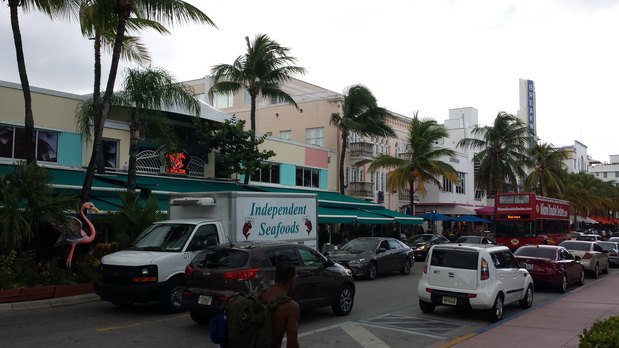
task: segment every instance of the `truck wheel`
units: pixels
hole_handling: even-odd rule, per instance
[[[177,313],[183,311],[182,304],[182,299],[183,283],[182,279],[178,278],[170,279],[164,290],[161,301],[161,306],[163,311],[170,313]]]
[[[348,315],[351,311],[353,306],[354,300],[354,294],[352,288],[348,285],[344,285],[339,292],[337,297],[332,305],[332,309],[335,314],[339,316],[343,316]]]

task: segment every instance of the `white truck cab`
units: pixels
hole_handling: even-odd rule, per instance
[[[140,234],[129,249],[107,255],[102,258],[99,277],[95,282],[95,291],[102,300],[109,301],[118,306],[128,306],[134,303],[144,303],[152,301],[160,301],[163,310],[170,312],[182,311],[182,296],[185,266],[205,247],[226,242],[247,241],[282,241],[300,243],[316,248],[317,242],[317,199],[315,194],[297,193],[277,193],[234,191],[220,192],[188,193],[171,194],[169,198],[168,220],[156,222]]]

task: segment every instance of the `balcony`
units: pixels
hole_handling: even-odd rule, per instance
[[[350,164],[354,166],[359,166],[364,165],[371,162],[374,158],[374,147],[373,143],[361,142],[350,143]]]
[[[369,182],[350,182],[348,188],[348,195],[357,198],[365,200],[374,201],[374,184]]]

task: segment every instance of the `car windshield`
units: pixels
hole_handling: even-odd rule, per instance
[[[561,247],[562,246],[569,250],[588,251],[590,250],[590,243],[586,243],[568,242],[565,242],[561,243]]]
[[[425,243],[430,241],[434,236],[432,235],[422,235],[420,236],[414,236],[409,239],[409,242],[412,243]]]
[[[377,244],[378,246],[378,241],[370,240],[352,240],[341,248],[340,250],[355,252],[372,251],[376,250]]]
[[[617,248],[617,244],[612,242],[598,242],[599,245],[605,250],[610,250],[615,249]]]
[[[517,249],[514,255],[524,257],[534,257],[548,259],[553,260],[555,256],[555,249],[531,247],[522,248]]]
[[[181,251],[186,243],[195,227],[193,224],[154,224],[140,234],[133,244],[132,249],[137,250],[168,251]]]
[[[459,243],[481,243],[481,237],[469,236],[465,237],[462,237],[458,238],[456,242]]]

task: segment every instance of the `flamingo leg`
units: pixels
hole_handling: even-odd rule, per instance
[[[67,262],[66,265],[68,270],[71,271],[71,264],[74,251],[75,245],[77,244],[72,243],[70,248],[70,252],[67,258]]]

